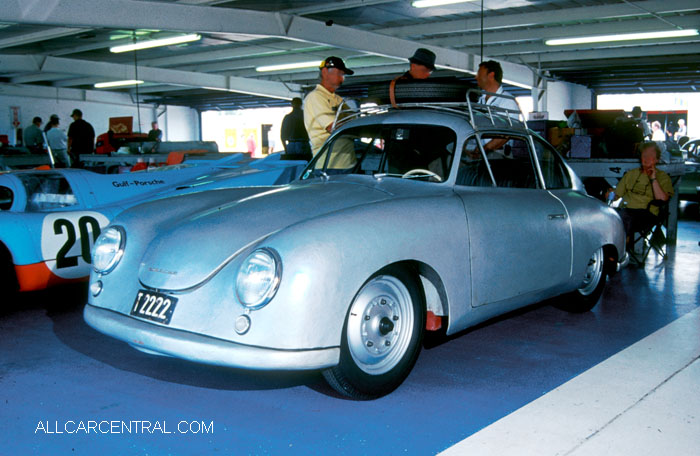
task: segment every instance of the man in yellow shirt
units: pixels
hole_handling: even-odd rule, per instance
[[[342,85],[345,75],[351,75],[355,73],[346,67],[342,59],[332,56],[325,59],[320,66],[320,76],[321,80],[314,90],[307,95],[304,101],[304,123],[310,139],[313,154],[316,155],[325,141],[330,135],[336,116],[337,111],[343,100],[335,91]]]
[[[653,200],[668,201],[673,194],[673,186],[670,176],[663,171],[655,169],[660,153],[659,145],[652,141],[641,143],[639,147],[641,167],[629,170],[622,177],[615,189],[615,199],[624,198],[626,205],[619,211],[629,240],[632,233],[653,225],[659,212],[658,208],[653,206],[649,207],[649,203]]]

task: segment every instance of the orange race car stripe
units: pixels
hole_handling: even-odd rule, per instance
[[[44,289],[50,286],[65,283],[73,283],[87,280],[88,276],[72,279],[68,279],[62,278],[56,275],[48,268],[44,262],[26,265],[15,265],[15,271],[20,291],[31,291]]]

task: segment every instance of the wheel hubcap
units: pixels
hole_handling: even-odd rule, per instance
[[[350,309],[347,328],[348,348],[353,359],[360,369],[369,374],[378,375],[389,371],[400,362],[407,350],[411,339],[414,321],[413,306],[409,291],[400,280],[392,276],[378,276],[366,284],[358,294]]]
[[[589,260],[584,277],[582,285],[579,289],[579,292],[583,295],[587,296],[594,292],[600,281],[603,271],[603,253],[602,248],[597,250]]]

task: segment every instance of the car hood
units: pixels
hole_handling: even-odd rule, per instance
[[[160,231],[148,246],[140,264],[139,277],[142,284],[157,289],[174,291],[187,289],[196,286],[211,276],[242,250],[265,237],[294,224],[346,208],[390,198],[391,193],[372,186],[357,183],[337,182],[295,184],[270,189],[221,205],[219,197],[213,198],[211,205],[203,204],[202,209],[172,224],[170,228]],[[201,195],[197,202],[202,204]]]

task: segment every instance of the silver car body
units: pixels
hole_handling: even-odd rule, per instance
[[[285,186],[215,190],[147,203],[123,212],[112,222],[126,231],[125,247],[119,264],[108,274],[92,273],[91,283],[101,282],[101,293],[90,297],[83,316],[92,327],[143,350],[212,364],[259,369],[314,369],[338,365],[344,322],[351,302],[366,281],[389,264],[410,263],[418,272],[428,312],[447,318],[449,335],[500,314],[580,288],[591,254],[603,246],[612,273],[624,254],[624,233],[618,214],[586,193],[580,181],[569,167],[561,163],[571,183],[566,189],[546,190],[538,168],[538,189],[456,186],[462,146],[476,133],[527,133],[521,125],[496,116],[480,118],[476,129],[467,114],[438,109],[396,110],[358,118],[341,127],[325,146],[351,128],[375,125],[439,125],[453,130],[457,146],[449,173],[441,183],[379,175],[311,175],[313,161],[301,179]],[[273,299],[258,311],[244,308],[233,289],[240,265],[251,252],[260,247],[276,250],[282,263],[281,281]],[[155,290],[179,299],[168,326],[130,316],[139,289]],[[241,315],[250,318],[250,329],[243,335],[234,330]]]

